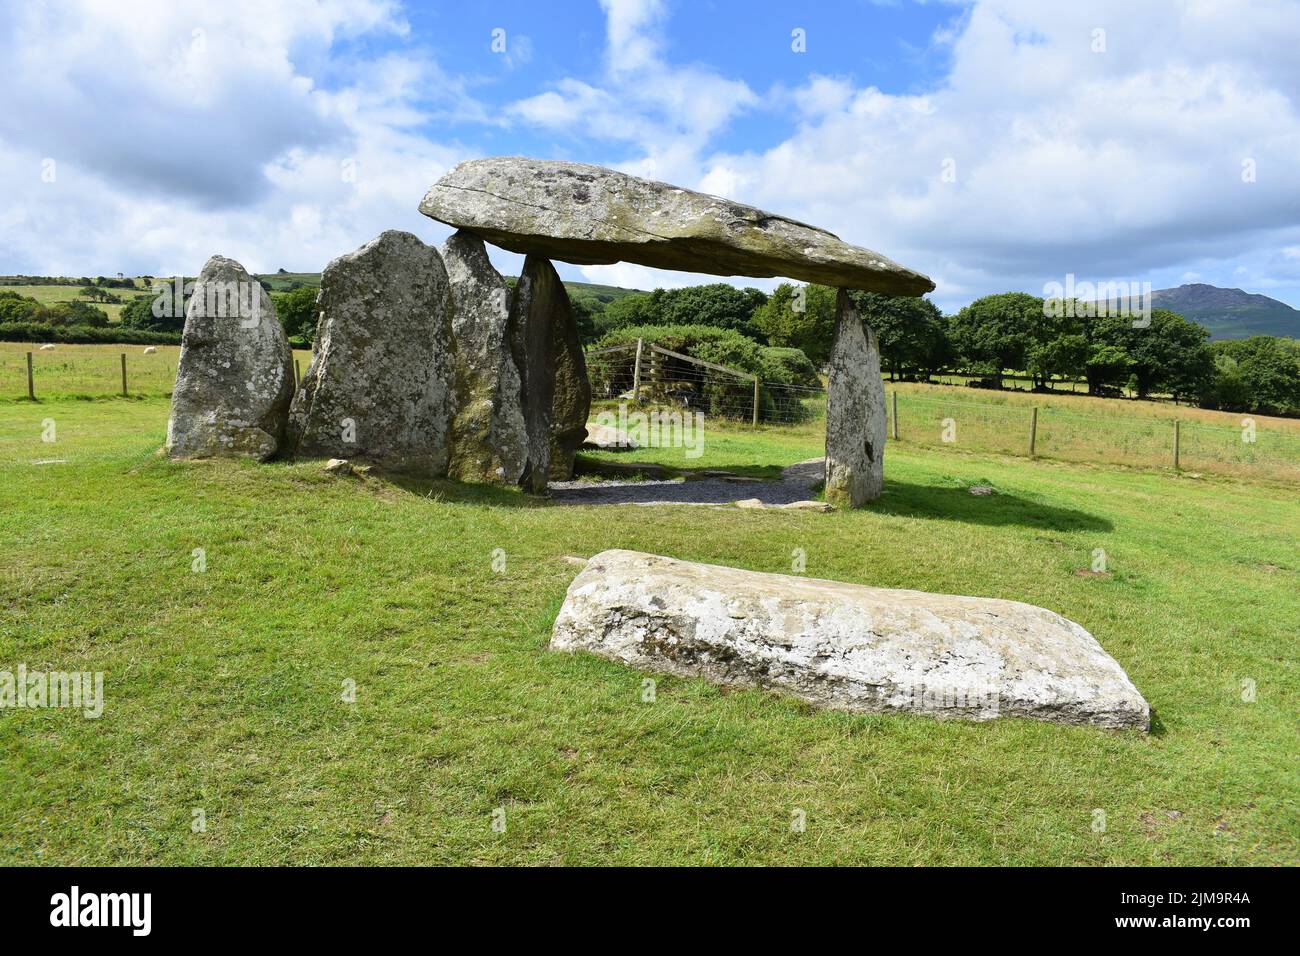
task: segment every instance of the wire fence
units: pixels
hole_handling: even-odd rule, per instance
[[[890,439],[922,446],[1093,463],[1159,467],[1300,481],[1300,429],[1294,435],[1242,415],[1236,428],[1183,418],[1091,413],[1020,403],[992,404],[908,389],[889,389],[888,426]],[[593,398],[698,411],[713,419],[754,426],[796,426],[825,419],[826,389],[765,381],[750,374],[642,342],[639,363],[636,343],[586,352]],[[0,343],[0,399],[83,397],[167,397],[173,390],[179,347],[171,346],[76,345],[43,350],[24,343]],[[294,359],[305,371],[311,353],[299,350]]]
[[[179,346],[57,344],[47,349],[27,343],[0,343],[0,399],[100,398],[125,395],[131,397],[169,397],[173,389],[180,350]],[[303,372],[310,365],[311,351],[295,350],[295,361]]]
[[[921,446],[1092,463],[1171,468],[1193,473],[1200,471],[1300,481],[1300,435],[1260,426],[1253,417],[1243,415],[1237,428],[1171,417],[1144,417],[1128,414],[1097,415],[1046,406],[983,403],[958,397],[891,389],[887,400],[887,428],[890,439]],[[825,419],[826,388],[762,381],[740,371],[711,366],[641,343],[639,369],[636,343],[589,352],[587,361],[595,398],[700,410],[717,418],[756,425],[793,425]]]

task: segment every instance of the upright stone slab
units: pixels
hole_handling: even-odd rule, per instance
[[[454,410],[451,422],[449,475],[457,480],[518,484],[528,460],[528,439],[522,406],[521,381],[509,344],[510,290],[491,262],[480,238],[462,230],[452,235],[441,249],[450,284],[452,305],[453,375]]]
[[[820,706],[854,712],[901,711],[980,721],[1003,716],[1020,716],[1061,723],[1147,731],[1150,708],[1122,668],[1083,627],[1045,608],[1012,601],[880,588],[708,565],[624,550],[608,550],[592,557],[570,586],[554,626],[552,650],[581,650],[650,671],[702,677],[719,684],[772,688]]]
[[[591,406],[591,389],[582,346],[572,305],[563,284],[559,282],[555,316],[552,326],[552,342],[555,366],[555,383],[551,411],[549,478],[556,480],[568,480],[574,477],[575,455],[587,439],[586,428]]]
[[[527,462],[520,479],[521,486],[535,494],[545,490],[548,478],[572,476],[574,454],[583,442],[590,405],[590,388],[571,303],[551,262],[543,257],[528,255],[512,300],[510,320],[511,349],[520,375],[528,443]]]
[[[874,331],[862,322],[855,306],[846,289],[839,289],[837,297],[836,328],[828,366],[825,496],[827,501],[840,507],[857,508],[879,497],[883,488],[884,449],[886,437],[886,409],[878,343]]]
[[[448,276],[437,250],[410,233],[390,230],[353,252],[331,261],[322,275],[318,306],[320,313],[311,365],[294,399],[290,427],[295,453],[301,456],[363,458],[396,470],[432,476],[445,476],[449,459],[448,440],[452,408],[450,352],[451,306]]]
[[[217,457],[249,457],[265,460],[281,451],[293,390],[292,352],[268,294],[239,262],[217,255],[208,260],[201,271],[188,304],[167,432],[166,450],[172,458]]]

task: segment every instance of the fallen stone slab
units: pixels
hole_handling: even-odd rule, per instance
[[[846,243],[830,232],[740,203],[592,165],[517,157],[497,157],[461,162],[429,189],[419,207],[421,213],[455,227],[469,230],[504,249],[585,265],[627,261],[657,268],[731,276],[780,277],[897,295],[918,296],[933,290],[933,281],[875,252]]]
[[[718,684],[771,688],[823,707],[854,712],[909,712],[979,721],[1018,715],[1053,722],[1147,731],[1150,708],[1120,666],[1084,628],[1047,609],[1012,601],[879,588],[702,564],[626,550],[607,550],[594,556],[572,582],[556,621],[550,646],[553,650],[584,651],[650,671],[702,677]]]
[[[620,429],[599,423],[587,423],[586,428],[586,434],[585,439],[581,447],[585,449],[616,451],[635,450],[639,448],[639,443],[624,431]]]

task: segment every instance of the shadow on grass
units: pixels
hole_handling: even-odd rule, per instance
[[[621,483],[617,487],[598,482],[579,488],[557,489],[554,495],[540,496],[525,494],[520,489],[420,477],[376,470],[371,477],[408,493],[454,503],[523,508],[542,508],[558,504],[646,503],[684,501],[700,504],[728,504],[740,498],[758,497],[772,505],[814,496],[819,483],[810,481],[811,475],[791,475],[784,480],[737,484],[714,478],[668,483],[660,481]],[[866,508],[871,513],[995,526],[1019,526],[1061,532],[1079,531],[1104,532],[1114,530],[1110,520],[1086,512],[1027,500],[1002,492],[986,495],[972,495],[966,486],[939,486],[886,481],[886,495]],[[767,478],[771,473],[768,466],[726,468],[731,474]]]
[[[370,473],[370,478],[414,495],[446,502],[520,508],[545,507],[549,504],[547,497],[524,494],[519,488],[456,481],[449,479],[432,479],[396,472],[374,470]]]
[[[1027,500],[1002,492],[986,495],[972,495],[967,487],[923,485],[886,480],[884,497],[869,506],[871,512],[907,517],[955,521],[992,526],[1017,525],[1063,532],[1076,531],[1102,532],[1114,530],[1110,520],[1085,512]]]

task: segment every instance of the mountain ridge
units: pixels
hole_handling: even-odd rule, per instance
[[[1203,283],[1189,283],[1177,287],[1152,291],[1152,307],[1173,311],[1208,328],[1212,339],[1240,339],[1258,335],[1300,338],[1300,311],[1280,301],[1259,293],[1250,293],[1238,288],[1225,288]]]

